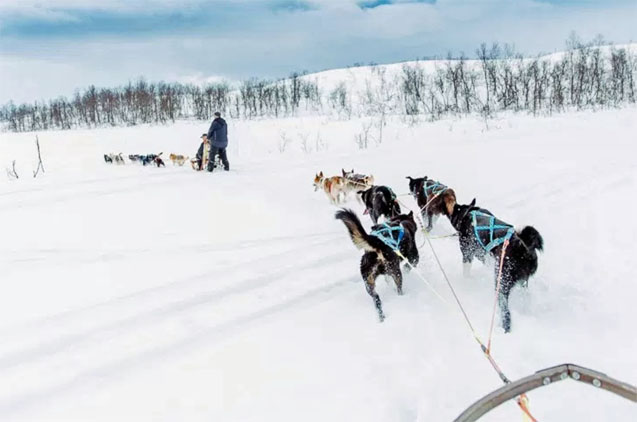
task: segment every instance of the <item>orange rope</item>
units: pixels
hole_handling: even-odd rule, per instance
[[[519,406],[526,416],[525,419],[531,422],[538,422],[530,412],[528,408],[528,398],[525,394],[521,394],[516,401]]]

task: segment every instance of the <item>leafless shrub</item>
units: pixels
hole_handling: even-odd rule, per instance
[[[369,132],[373,125],[371,121],[366,123],[362,123],[362,128],[361,132],[355,135],[355,141],[359,149],[367,149],[369,145],[370,141],[370,137]]]
[[[285,132],[280,132],[279,137],[278,148],[280,153],[284,153],[287,147],[291,142],[291,140],[287,135]]]
[[[309,139],[309,133],[301,132],[300,131],[298,135],[300,139],[301,148],[304,153],[308,154],[312,153],[312,147],[311,143]]]

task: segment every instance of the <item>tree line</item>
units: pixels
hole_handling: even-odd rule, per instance
[[[402,107],[406,115],[428,114],[433,120],[448,113],[480,113],[487,116],[500,110],[527,111],[534,114],[559,112],[568,109],[578,109],[600,107],[615,107],[628,103],[635,103],[637,99],[637,57],[629,49],[606,46],[599,40],[584,44],[572,38],[568,43],[569,47],[565,52],[539,58],[527,58],[515,53],[510,46],[490,45],[482,44],[476,51],[477,61],[470,61],[465,57],[449,59],[429,75],[419,65],[404,65],[400,85],[402,93]]]
[[[243,82],[234,90],[226,83],[214,83],[202,87],[191,84],[169,83],[149,83],[143,80],[115,88],[98,88],[91,86],[70,98],[62,97],[45,102],[27,103],[16,105],[11,102],[0,108],[0,120],[7,130],[17,132],[54,129],[69,129],[83,127],[114,126],[129,126],[147,123],[162,123],[191,118],[202,120],[209,119],[216,110],[235,118],[275,117],[293,115],[299,110],[318,110],[321,105],[318,86],[295,72],[288,79],[275,81],[252,79]]]
[[[534,114],[558,112],[573,108],[614,107],[637,101],[637,57],[630,49],[605,46],[601,38],[586,44],[571,36],[565,52],[536,58],[525,58],[509,46],[482,44],[476,51],[476,59],[470,60],[465,56],[438,61],[433,71],[425,69],[421,62],[405,64],[397,74],[389,75],[382,66],[373,66],[364,89],[357,93],[343,81],[327,92],[322,92],[317,82],[304,74],[295,73],[283,80],[250,79],[232,87],[226,83],[217,83],[200,86],[189,84],[139,81],[115,88],[98,88],[91,86],[70,98],[62,97],[48,101],[16,105],[10,102],[0,108],[0,121],[5,130],[18,132],[39,130],[107,126],[127,126],[148,123],[164,123],[182,119],[208,120],[216,110],[234,118],[286,117],[306,113],[337,114],[341,119],[356,116],[379,116],[383,122],[389,113],[414,117],[425,116],[433,120],[449,114],[467,114],[478,113],[487,117],[499,111],[529,112]]]

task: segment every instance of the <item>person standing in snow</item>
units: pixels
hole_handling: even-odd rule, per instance
[[[211,125],[207,134],[207,137],[210,143],[210,152],[207,170],[212,173],[214,166],[214,159],[215,155],[219,154],[220,159],[224,167],[224,170],[229,171],[229,164],[226,153],[227,143],[228,145],[227,128],[227,123],[221,116],[219,112],[214,112],[215,117]]]

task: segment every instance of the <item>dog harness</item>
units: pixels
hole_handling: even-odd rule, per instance
[[[433,195],[438,195],[442,193],[448,189],[448,187],[436,181],[432,181],[428,180],[424,182],[424,192],[426,197]],[[432,182],[432,184],[428,185],[427,182]]]
[[[480,211],[475,210],[470,212],[474,228],[474,233],[477,240],[484,249],[489,252],[494,248],[502,244],[510,239],[514,233],[514,227],[497,219],[494,216]]]
[[[404,236],[404,229],[401,225],[395,226],[391,226],[387,223],[383,223],[382,227],[378,229],[371,232],[371,234],[379,239],[388,246],[394,250],[398,249],[402,240]],[[398,237],[394,239],[394,234],[396,232],[398,233]]]

